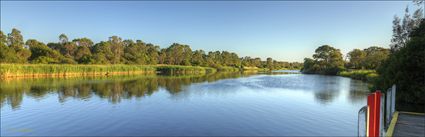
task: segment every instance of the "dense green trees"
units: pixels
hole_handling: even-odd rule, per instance
[[[324,46],[319,47],[315,50],[315,54],[313,55],[313,59],[305,58],[302,70],[303,73],[310,73],[332,75],[337,75],[340,71],[348,69],[375,69],[381,65],[383,61],[387,59],[391,50],[375,46],[370,47],[363,50],[358,49],[354,49],[347,54],[348,63],[342,59],[342,55],[339,49],[336,49],[332,47],[327,45],[322,45]]]
[[[206,56],[205,52],[202,50],[195,50],[193,53],[191,60],[192,64],[196,66],[205,66],[206,64],[206,59],[205,61]]]
[[[348,62],[345,62],[345,67],[348,69],[357,69],[354,71],[348,70],[345,72],[340,72],[339,75],[346,76],[360,76],[360,79],[367,79],[367,81],[374,83],[372,91],[378,89],[384,92],[394,84],[397,85],[397,101],[401,102],[417,104],[421,105],[425,104],[425,72],[425,22],[421,9],[416,10],[412,17],[408,12],[407,7],[404,18],[402,19],[395,17],[393,23],[393,35],[391,41],[390,49],[373,46],[362,50],[358,49],[354,49],[347,54]],[[345,69],[343,65],[344,63],[341,57],[341,53],[336,49],[326,45],[316,48],[316,53],[312,56],[315,59],[305,58],[302,70],[305,73],[332,74],[336,74],[339,70]],[[370,69],[368,70],[357,70],[359,69]],[[377,74],[374,73],[376,69]]]
[[[344,62],[342,56],[342,55],[339,49],[336,49],[328,45],[324,45],[319,47],[315,50],[315,54],[313,56],[314,60],[312,59],[306,58],[304,64],[304,66],[302,70],[304,73],[316,73],[330,75],[336,75],[340,70],[344,68]]]
[[[374,84],[376,89],[384,90],[390,88],[393,84],[397,84],[397,101],[411,103],[421,104],[425,104],[425,72],[424,74],[425,66],[425,21],[422,21],[421,26],[410,33],[409,39],[403,47],[400,47],[390,55],[388,59],[376,70],[379,75],[378,80]]]
[[[125,63],[130,64],[147,64],[148,60],[147,62],[146,58],[148,55],[146,48],[146,44],[144,42],[140,41],[136,41],[136,43],[130,40],[126,41],[125,40],[125,44],[126,48],[124,48],[124,57],[127,62]]]
[[[266,66],[265,67],[271,70],[273,70],[274,69],[273,60],[272,58],[267,58],[266,61]]]
[[[387,49],[379,47],[372,46],[364,50],[366,53],[366,57],[364,61],[364,67],[367,69],[375,69],[380,66],[383,61],[386,60],[389,54],[389,49]]]
[[[171,46],[166,49],[165,54],[167,55],[166,59],[166,63],[168,64],[175,65],[190,65],[191,63],[191,58],[192,52],[191,48],[187,45],[182,45],[177,43],[173,43]]]
[[[391,51],[396,51],[405,46],[409,39],[410,39],[409,35],[413,30],[419,26],[422,19],[423,19],[423,15],[422,10],[424,9],[419,8],[412,14],[414,15],[410,15],[408,7],[406,7],[405,12],[403,19],[398,18],[400,17],[394,16],[393,25],[393,35],[391,40],[392,44],[390,45],[391,47]],[[414,3],[418,6],[424,1],[418,0],[418,1]]]
[[[15,51],[14,50],[14,49],[8,47],[7,40],[7,38],[1,30],[0,32],[0,62],[7,62],[5,63],[13,62],[17,62],[17,56]]]
[[[381,65],[377,69],[378,77],[374,82],[374,89],[379,89],[385,92],[390,87],[394,84],[397,86],[397,102],[402,102],[412,104],[419,104],[423,110],[425,102],[425,72],[424,74],[425,66],[425,20],[422,12],[424,8],[418,8],[411,16],[409,13],[408,8],[406,8],[404,17],[401,20],[399,17],[395,16],[393,23],[393,35],[391,41],[391,52],[388,59],[384,60]],[[414,2],[416,6],[421,6],[424,1],[422,0],[417,0]]]
[[[74,60],[81,64],[87,64],[91,62],[93,62],[92,55],[90,48],[93,46],[93,42],[90,39],[86,38],[81,38],[77,39],[74,39],[73,42],[77,45],[77,49],[75,54],[74,55]]]
[[[57,63],[61,62],[61,58],[62,58],[59,52],[52,49],[47,46],[43,43],[33,39],[29,39],[25,44],[28,46],[32,54],[31,55],[29,59],[30,62],[33,63],[45,63],[43,64],[52,63]]]
[[[346,66],[348,67],[346,68],[359,69],[363,69],[364,67],[364,63],[366,56],[366,52],[363,50],[357,49],[355,49],[351,51],[347,54],[347,59],[348,57],[349,61]]]
[[[108,41],[103,41],[96,43],[87,38],[78,38],[71,40],[65,34],[61,34],[58,38],[58,42],[52,42],[45,44],[33,39],[27,40],[24,44],[23,37],[18,29],[13,29],[11,33],[6,36],[0,30],[0,63],[30,63],[53,64],[128,64],[151,65],[160,64],[213,67],[217,68],[228,67],[240,68],[249,67],[276,69],[299,69],[302,63],[293,63],[276,61],[271,58],[267,58],[267,60],[262,62],[260,58],[245,57],[241,58],[236,53],[225,51],[214,51],[206,52],[202,50],[192,50],[189,45],[174,43],[170,46],[162,49],[158,46],[150,43],[146,43],[140,40],[124,40],[117,36],[109,37]]]
[[[21,63],[25,63],[30,56],[31,56],[31,52],[26,48],[24,48],[24,41],[20,31],[16,29],[12,29],[12,32],[8,34],[7,38],[7,42],[6,42],[9,48],[7,55],[16,55],[13,57],[9,57],[8,61],[12,62]]]
[[[390,53],[389,49],[382,48],[380,47],[373,46],[363,50],[357,49],[355,49],[351,51],[347,54],[347,58],[350,60],[346,64],[346,68],[353,69],[375,69],[380,66],[381,63],[387,58]]]

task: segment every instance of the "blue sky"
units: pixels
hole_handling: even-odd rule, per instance
[[[116,35],[126,39],[140,39],[166,48],[174,42],[190,45],[193,50],[202,49],[206,51],[225,50],[237,53],[241,56],[248,56],[265,58],[271,57],[277,60],[288,61],[302,61],[306,57],[311,57],[317,47],[324,44],[328,44],[342,50],[344,54],[355,48],[365,48],[371,46],[377,46],[388,47],[392,33],[392,21],[395,14],[402,16],[406,6],[412,2],[408,1],[351,1],[347,2],[335,1],[303,1],[299,2],[289,1],[189,1],[128,1],[124,2],[112,1],[95,1],[23,2],[1,1],[1,30],[8,34],[12,28],[18,28],[23,33],[24,39],[33,38],[45,42],[56,42],[61,33],[67,34],[70,39],[81,37],[87,37],[96,42],[106,40],[112,35]]]

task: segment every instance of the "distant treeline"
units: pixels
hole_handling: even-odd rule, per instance
[[[161,48],[158,46],[150,43],[146,43],[141,40],[124,40],[117,36],[110,37],[109,40],[95,43],[88,38],[78,38],[71,40],[64,34],[59,35],[59,42],[52,42],[45,44],[34,39],[29,39],[25,42],[19,30],[14,28],[7,36],[0,30],[0,63],[22,63],[45,64],[127,64],[150,65],[162,64],[192,66],[198,66],[220,68],[232,67],[237,68],[266,68],[270,70],[279,69],[301,69],[302,63],[292,62],[294,63],[273,60],[271,57],[263,61],[259,58],[245,57],[239,57],[236,53],[225,51],[214,51],[206,52],[202,50],[192,50],[189,45],[174,43],[167,48]]]

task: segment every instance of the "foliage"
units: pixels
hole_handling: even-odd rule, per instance
[[[324,45],[319,47],[315,50],[315,54],[313,56],[314,60],[312,59],[306,58],[304,62],[304,66],[302,70],[303,73],[313,73],[331,75],[336,75],[340,70],[344,69],[344,62],[342,58],[342,55],[339,49],[336,49],[328,45]]]
[[[32,54],[31,55],[29,59],[32,63],[40,63],[44,64],[59,63],[59,60],[61,57],[60,53],[56,51],[51,49],[43,43],[33,39],[31,39],[26,42],[26,45],[28,45]]]
[[[221,67],[216,69],[221,72],[237,72],[241,70],[239,68],[231,67]]]
[[[400,17],[394,16],[393,25],[393,35],[391,41],[391,51],[396,51],[405,46],[406,44],[409,40],[409,35],[413,30],[419,26],[421,21],[423,18],[422,8],[418,8],[414,13],[412,17],[412,15],[410,15],[408,7],[406,7],[405,12],[403,19],[398,18]],[[418,1],[414,2],[419,6],[423,1],[418,0]]]
[[[192,55],[192,51],[188,45],[182,45],[177,43],[173,43],[170,47],[167,48],[165,52],[166,52],[167,57],[166,59],[166,63],[172,65],[190,65],[191,55]]]
[[[190,66],[171,65],[166,65],[168,66],[158,66],[156,67],[157,71],[159,71],[164,74],[172,75],[179,74],[198,74],[213,73],[217,71],[216,69],[208,67]]]
[[[17,58],[12,60],[15,63],[26,63],[28,58],[31,56],[31,52],[26,48],[24,46],[23,36],[22,36],[20,31],[16,29],[12,29],[12,32],[8,34],[7,39],[7,45],[10,50],[5,52],[8,52],[7,55],[15,55],[15,57],[10,57],[13,58]]]
[[[346,67],[352,69],[375,69],[381,65],[381,62],[388,58],[388,56],[390,53],[389,49],[387,49],[380,47],[373,46],[363,50],[357,49],[355,49],[349,52],[347,55],[349,62],[346,63]]]
[[[361,81],[371,82],[375,81],[375,80],[378,76],[375,70],[349,70],[345,71],[342,71],[337,74],[340,76],[353,78],[351,79],[363,80]]]
[[[364,64],[363,66],[366,56],[366,52],[363,50],[357,49],[355,49],[351,51],[347,54],[347,56],[349,60],[349,61],[346,66],[348,67],[346,68],[359,69],[364,68]]]
[[[249,67],[266,68],[270,70],[277,69],[301,69],[302,63],[292,62],[294,63],[278,61],[268,58],[264,62],[259,58],[244,57],[240,58],[236,53],[225,51],[214,51],[206,52],[202,50],[197,50],[193,51],[189,45],[174,43],[170,46],[162,49],[158,46],[150,43],[146,43],[140,40],[124,40],[117,36],[113,36],[109,37],[108,41],[102,41],[95,43],[91,40],[87,38],[78,38],[71,40],[63,33],[58,38],[58,42],[51,42],[46,45],[34,39],[29,39],[24,45],[23,38],[18,29],[13,29],[11,33],[6,36],[1,31],[0,40],[0,63],[24,63],[47,64],[120,64],[143,65],[154,65],[158,64],[191,66],[210,67],[225,71],[239,70],[244,67]]]
[[[133,72],[137,71],[146,72],[155,72],[156,68],[152,66],[138,65],[82,65],[60,64],[1,64],[0,69],[0,77],[7,77],[11,76],[15,77],[20,76],[48,75],[63,75],[76,74],[81,75],[100,74],[105,75],[106,73],[119,72]],[[50,58],[44,56],[37,59],[43,61],[48,60],[49,62]]]
[[[0,63],[6,63],[17,62],[18,59],[17,58],[16,51],[11,48],[9,48],[7,42],[7,38],[1,30],[0,32]]]
[[[377,70],[379,77],[374,85],[376,89],[380,89],[384,91],[392,85],[395,84],[397,85],[397,100],[401,102],[414,103],[421,104],[425,104],[425,72],[424,74],[425,66],[425,21],[422,21],[421,25],[410,34],[409,40],[404,47],[400,47],[397,51],[393,52],[390,56]]]
[[[381,62],[387,59],[390,52],[389,50],[384,48],[373,46],[363,50],[367,53],[366,54],[365,61],[364,59],[363,64],[364,68],[369,69],[375,69],[381,65]]]

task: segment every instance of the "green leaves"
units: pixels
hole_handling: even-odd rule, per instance
[[[355,49],[349,52],[347,56],[349,60],[349,61],[346,66],[351,69],[375,69],[380,66],[383,61],[387,59],[390,53],[389,49],[382,48],[380,47],[373,46],[363,50],[357,49]]]
[[[425,72],[424,74],[425,66],[425,21],[422,21],[421,25],[410,34],[410,39],[403,48],[402,46],[399,50],[393,52],[389,57],[377,70],[379,76],[376,82],[374,83],[375,89],[379,89],[384,91],[394,84],[398,85],[397,86],[397,101],[418,104],[425,104],[425,98],[423,98],[425,95]]]
[[[278,61],[268,58],[264,61],[259,58],[245,57],[241,58],[236,53],[227,51],[214,51],[206,52],[202,50],[197,50],[193,51],[189,45],[174,43],[168,47],[162,49],[158,46],[150,43],[146,43],[141,40],[124,40],[117,36],[113,36],[109,37],[108,41],[103,41],[95,43],[88,38],[76,38],[71,41],[65,34],[60,34],[58,42],[51,42],[46,45],[34,39],[28,39],[24,46],[23,37],[18,29],[14,29],[6,37],[0,30],[0,63],[28,63],[26,62],[41,64],[118,64],[127,64],[150,65],[162,64],[175,65],[212,67],[223,70],[238,70],[245,67],[254,68],[266,68],[270,70],[277,69],[299,69],[302,65],[302,63],[293,62],[293,63]]]
[[[312,59],[306,58],[304,62],[304,66],[302,70],[305,73],[316,73],[330,75],[336,75],[340,70],[344,69],[344,62],[342,58],[342,55],[339,49],[336,49],[328,45],[324,45],[319,47],[315,50],[315,54],[313,56],[314,60]]]

